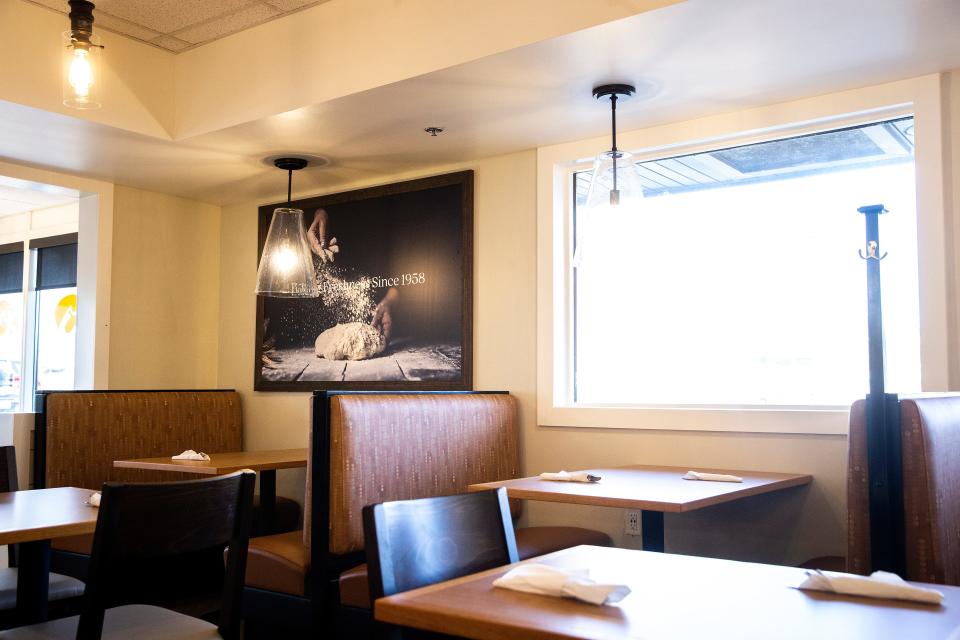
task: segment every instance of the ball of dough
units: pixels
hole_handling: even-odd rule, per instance
[[[376,329],[368,324],[359,322],[350,322],[336,325],[320,334],[317,338],[315,344],[315,351],[317,356],[331,360],[359,360],[372,357],[383,352],[386,346],[386,341],[383,335]]]

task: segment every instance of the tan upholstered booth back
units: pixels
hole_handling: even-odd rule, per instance
[[[113,460],[148,457],[170,456],[191,449],[210,453],[241,450],[242,420],[239,394],[231,391],[167,391],[145,392],[109,391],[105,392],[54,392],[47,394],[44,413],[46,434],[45,481],[47,487],[72,486],[99,490],[105,481],[169,481],[178,479],[181,474],[113,468]]]
[[[943,584],[960,585],[960,394],[901,399],[901,420],[906,548],[906,579]],[[858,400],[851,412],[850,449],[850,474],[848,482],[849,517],[848,544],[848,570],[867,574],[870,570],[868,487],[867,483],[864,402]]]
[[[514,399],[506,394],[377,394],[373,395],[335,395],[330,397],[330,529],[329,552],[338,555],[362,550],[364,545],[361,511],[364,506],[385,501],[421,498],[465,492],[469,484],[511,478],[519,475],[517,408]],[[310,543],[310,527],[305,525],[305,545]],[[308,488],[311,483],[308,468]]]
[[[865,411],[865,400],[858,400],[852,405],[849,420],[848,451],[847,510],[847,571],[866,575],[870,573],[870,552],[869,507]]]

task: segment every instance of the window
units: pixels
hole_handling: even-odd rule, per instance
[[[77,244],[70,235],[31,242],[37,251],[36,264],[35,306],[36,350],[34,378],[35,390],[72,389],[74,384],[77,306]]]
[[[73,389],[76,351],[77,293],[77,233],[59,236],[40,238],[0,246],[0,412],[31,410],[33,393],[38,390]],[[24,296],[23,283],[30,283],[28,293]],[[25,244],[30,253],[24,253]]]
[[[23,317],[24,313],[23,278],[23,243],[15,243],[0,246],[0,411],[19,411],[21,406],[21,385],[23,346]]]
[[[890,389],[920,390],[920,327],[913,122],[912,116],[877,123],[694,154],[666,157],[638,164],[646,196],[640,209],[591,212],[582,208],[589,183],[590,171],[573,173],[573,221],[580,259],[572,274],[572,399],[574,405],[840,407],[865,394],[867,387],[865,268],[856,251],[864,243],[864,222],[856,207],[882,202],[890,212],[881,218],[881,243],[888,256],[882,264],[885,331]]]

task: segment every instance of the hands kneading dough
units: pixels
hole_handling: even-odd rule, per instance
[[[335,254],[339,253],[340,247],[338,246],[336,237],[331,238],[328,244],[327,239],[327,232],[328,214],[323,208],[316,210],[313,221],[307,231],[307,236],[312,252],[319,257],[324,262],[333,262]]]

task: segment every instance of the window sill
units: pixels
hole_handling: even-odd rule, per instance
[[[727,432],[820,435],[846,435],[848,428],[848,410],[834,407],[814,407],[808,408],[786,407],[683,407],[544,406],[538,407],[538,424],[547,427],[562,427],[649,430]]]

